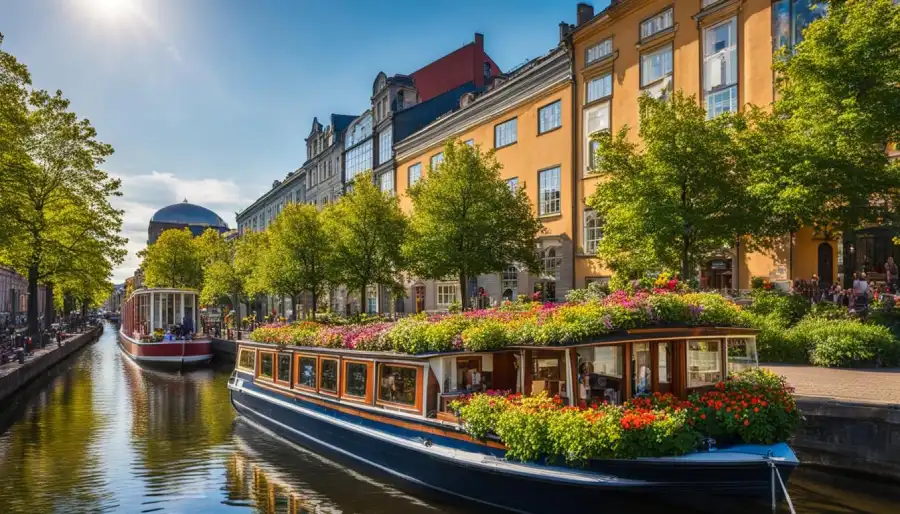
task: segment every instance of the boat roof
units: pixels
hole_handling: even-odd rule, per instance
[[[631,342],[645,342],[676,339],[705,339],[725,337],[755,337],[759,330],[741,327],[694,326],[675,325],[671,326],[660,326],[617,331],[605,336],[592,338],[567,344],[547,345],[512,345],[492,350],[479,351],[459,350],[410,354],[392,351],[361,350],[315,346],[283,345],[245,340],[237,341],[241,345],[284,351],[289,350],[301,353],[305,352],[349,356],[366,359],[395,360],[423,360],[435,357],[496,353],[522,349],[539,350],[561,350],[576,347]]]
[[[182,288],[140,288],[132,292],[128,299],[130,299],[135,296],[141,295],[145,295],[153,293],[179,293],[195,295],[199,295],[198,291],[194,289]]]

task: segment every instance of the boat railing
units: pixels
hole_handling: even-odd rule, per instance
[[[770,455],[767,459],[767,461],[771,471],[771,505],[773,514],[777,512],[778,499],[776,489],[776,478],[787,503],[791,514],[796,514],[796,511],[793,505],[788,491],[773,459]]]

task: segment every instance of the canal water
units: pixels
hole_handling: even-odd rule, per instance
[[[414,489],[366,469],[352,469],[302,448],[284,443],[234,415],[226,386],[231,367],[224,365],[180,375],[146,370],[135,365],[118,350],[114,325],[108,325],[102,337],[0,407],[0,513],[146,512],[205,513],[275,512],[306,513],[469,513],[485,511],[454,498]],[[897,513],[900,502],[900,484],[886,484],[802,467],[792,481],[789,489],[798,513]],[[633,499],[635,512],[654,512],[662,510],[637,498]],[[769,512],[766,507],[742,505],[728,512]],[[689,512],[681,508],[670,512]]]

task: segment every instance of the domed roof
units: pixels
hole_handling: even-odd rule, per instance
[[[184,202],[170,205],[159,210],[151,217],[150,223],[163,223],[193,225],[228,228],[227,224],[214,212],[204,207],[189,203],[185,198]]]

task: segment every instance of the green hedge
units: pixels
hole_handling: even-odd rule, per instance
[[[805,347],[809,354],[809,361],[812,365],[831,367],[866,367],[895,366],[900,364],[900,344],[886,327],[873,324],[867,324],[854,320],[832,320],[817,318],[809,318],[802,321],[790,329],[786,336],[792,345]]]

